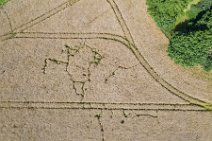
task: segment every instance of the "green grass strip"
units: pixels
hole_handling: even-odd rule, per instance
[[[7,0],[0,0],[0,6],[6,5],[5,4],[9,1]]]

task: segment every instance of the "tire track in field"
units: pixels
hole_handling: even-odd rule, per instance
[[[13,33],[8,33],[3,36],[3,40],[7,39],[18,38],[32,38],[53,39],[99,39],[110,40],[118,42],[122,44],[126,47],[132,52],[139,62],[146,70],[153,79],[157,82],[164,88],[170,92],[174,95],[191,104],[200,106],[205,108],[209,110],[212,110],[212,106],[211,104],[197,98],[191,96],[174,87],[174,86],[168,83],[168,82],[158,75],[156,71],[152,68],[148,62],[143,56],[138,49],[135,43],[129,28],[128,27],[124,18],[118,6],[114,0],[106,0],[107,2],[111,7],[116,17],[116,18],[120,25],[124,34],[124,38],[123,36],[107,33],[42,33],[36,32],[38,33],[23,32],[24,30],[29,28],[47,19],[70,6],[81,0],[75,0],[73,1],[68,1],[53,9],[46,13],[45,13],[29,22],[24,24],[19,27],[15,28]]]
[[[162,87],[166,89],[174,95],[180,98],[185,101],[190,103],[196,105],[212,110],[212,105],[204,101],[197,98],[191,96],[179,90],[165,80],[157,74],[157,72],[152,68],[148,62],[140,52],[136,46],[134,40],[123,16],[118,6],[114,0],[106,0],[110,5],[113,10],[116,17],[128,41],[128,46],[139,62],[146,70],[152,77],[153,79],[159,83]]]
[[[81,0],[69,0],[52,9],[45,13],[44,13],[37,17],[33,19],[28,22],[21,25],[13,29],[13,32],[10,32],[6,34],[0,36],[1,39],[2,37],[4,41],[4,37],[6,39],[11,38],[18,32],[22,32],[27,29],[36,25],[48,19],[64,10],[69,7],[74,5],[75,4]]]

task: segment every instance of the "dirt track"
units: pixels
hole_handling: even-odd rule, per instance
[[[167,57],[164,46],[168,44],[167,40],[154,23],[147,13],[145,1],[135,0],[107,0],[73,0],[68,2],[64,1],[59,2],[34,0],[21,0],[17,6],[17,1],[13,0],[0,10],[1,37],[0,48],[1,61],[0,88],[0,105],[2,114],[0,121],[2,129],[18,132],[14,137],[9,132],[0,134],[0,138],[23,140],[29,140],[23,136],[22,130],[32,129],[30,137],[40,140],[51,137],[47,133],[54,134],[56,140],[139,140],[143,137],[147,140],[210,140],[211,125],[210,121],[212,117],[211,113],[204,108],[206,102],[212,100],[211,79],[202,79],[176,65]],[[36,130],[42,126],[37,120],[41,120],[59,129],[55,131],[48,125],[44,134],[40,137],[41,131]],[[63,114],[68,117],[74,114],[77,109],[79,115],[73,116],[77,119],[63,119]],[[68,122],[65,128],[55,123],[60,122]],[[35,116],[36,121],[30,120],[32,112]],[[20,125],[13,129],[9,123]],[[62,138],[59,134],[60,130],[64,130]],[[157,129],[163,129],[165,133],[161,134]],[[121,136],[111,135],[111,131]],[[28,120],[26,122],[20,121],[19,118]],[[88,123],[87,131],[83,126]],[[172,138],[169,133],[176,133]],[[59,117],[50,119],[51,115]],[[99,135],[91,133],[100,131]],[[156,126],[151,125],[154,120]],[[21,125],[25,123],[29,128]],[[74,133],[68,138],[70,132]],[[83,132],[83,136],[77,135]],[[134,120],[135,116],[139,120]],[[77,131],[72,130],[77,127]],[[203,128],[208,128],[207,132]],[[137,131],[141,135],[135,134]],[[163,120],[164,116],[167,120]],[[153,119],[148,121],[145,119]]]

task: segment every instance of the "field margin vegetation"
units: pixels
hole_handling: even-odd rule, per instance
[[[1,7],[7,3],[9,1],[7,0],[0,0],[0,7]]]

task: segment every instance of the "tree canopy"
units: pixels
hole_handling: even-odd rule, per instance
[[[211,45],[212,37],[212,0],[147,0],[148,8],[150,13],[159,26],[162,30],[167,36],[170,40],[170,44],[168,50],[169,55],[175,62],[184,66],[191,66],[202,65],[205,70],[208,71],[212,70],[212,43]]]

